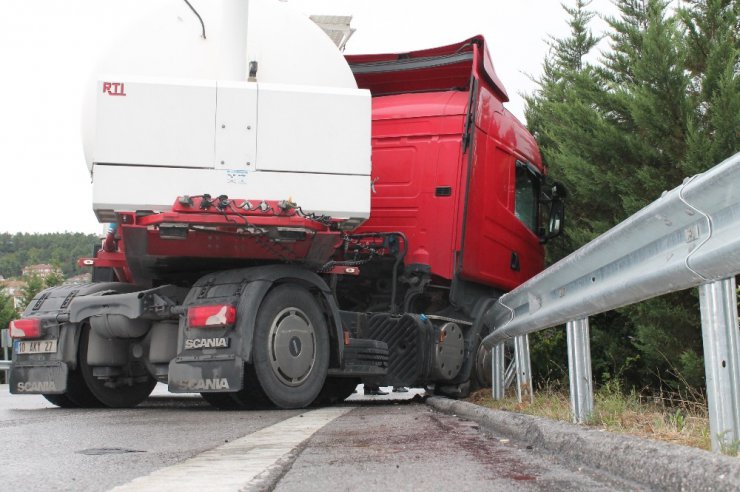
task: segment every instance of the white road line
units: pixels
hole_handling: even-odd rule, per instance
[[[158,470],[113,489],[114,492],[165,491],[185,492],[190,491],[238,491],[248,484],[251,480],[264,472],[323,427],[335,419],[351,411],[353,407],[336,407],[314,410],[286,420],[224,445],[205,452],[195,457],[178,464]]]

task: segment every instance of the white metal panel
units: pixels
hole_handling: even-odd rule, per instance
[[[218,81],[218,88],[216,122],[215,161],[215,167],[225,169],[254,169],[256,154],[257,136],[257,84],[242,82],[228,82]]]
[[[202,25],[184,1],[155,2],[135,2],[140,16],[121,28],[120,32],[111,34],[114,41],[109,44],[97,62],[84,94],[83,141],[88,168],[92,169],[95,133],[98,123],[95,118],[99,75],[105,73],[124,74],[128,77],[163,77],[196,80],[244,80],[249,62],[258,61],[257,81],[356,88],[354,77],[344,57],[319,27],[296,11],[294,6],[273,0],[249,0],[248,30],[245,25],[247,2],[243,0],[203,0],[193,3],[205,24],[206,38],[202,38]],[[190,103],[184,99],[181,104]]]
[[[219,81],[224,79],[238,81],[245,80],[247,75],[247,43],[249,0],[222,0],[222,16],[219,33],[220,41],[220,46],[217,51],[219,66]],[[215,2],[208,0],[212,7]],[[205,29],[205,22],[201,28]]]
[[[248,61],[258,61],[257,82],[296,84],[329,87],[358,88],[354,76],[342,53],[321,28],[296,9],[298,2],[283,2],[272,0],[251,0],[250,5],[247,53]]]
[[[259,87],[258,113],[259,117],[258,148],[258,170],[313,172],[369,175],[371,168],[371,94],[365,90],[299,86],[261,83]]]
[[[368,218],[370,214],[370,176],[277,172],[249,172],[241,170],[183,169],[159,167],[146,167],[94,165],[93,206],[100,220],[106,221],[106,210],[150,210],[161,211],[170,209],[178,196],[209,193],[213,196],[225,194],[232,198],[254,200],[269,199],[273,200],[292,199],[307,212],[329,215],[336,218]]]
[[[193,82],[171,79],[129,78],[107,76],[98,81],[96,128],[93,161],[97,163],[108,163],[156,166],[213,167],[216,105],[216,82],[204,81]],[[119,86],[108,86],[114,83],[123,84]]]

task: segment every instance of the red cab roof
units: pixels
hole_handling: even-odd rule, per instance
[[[480,80],[485,81],[504,103],[509,100],[507,92],[495,72],[485,40],[479,35],[459,43],[441,47],[403,53],[359,55],[347,55],[346,58],[353,71],[359,87],[369,89],[374,96],[404,93],[453,90],[468,90],[472,73]]]

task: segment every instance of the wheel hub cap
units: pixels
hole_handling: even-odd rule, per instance
[[[314,327],[306,314],[300,309],[292,307],[283,310],[274,319],[270,329],[269,343],[270,359],[272,368],[277,377],[285,384],[291,386],[298,386],[308,377],[315,363],[316,352]]]

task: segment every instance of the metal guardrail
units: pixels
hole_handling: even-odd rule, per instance
[[[583,421],[593,409],[588,340],[588,317],[600,313],[672,292],[700,286],[700,294],[712,442],[715,450],[740,443],[740,351],[734,276],[740,273],[740,152],[706,172],[693,177],[612,229],[499,299],[486,314],[485,323],[494,330],[482,341],[488,347],[494,347],[494,398],[504,392],[495,386],[504,384],[495,364],[498,347],[506,340],[515,337],[526,342],[526,334],[567,323],[571,382],[571,402],[575,421]],[[517,363],[526,373],[529,361],[525,360]]]
[[[11,346],[11,341],[9,335],[9,330],[3,328],[0,332],[0,346],[3,350],[3,359],[7,360],[0,360],[0,371],[5,371],[5,377],[4,381],[7,383],[8,379],[11,361],[9,359],[9,349]]]

